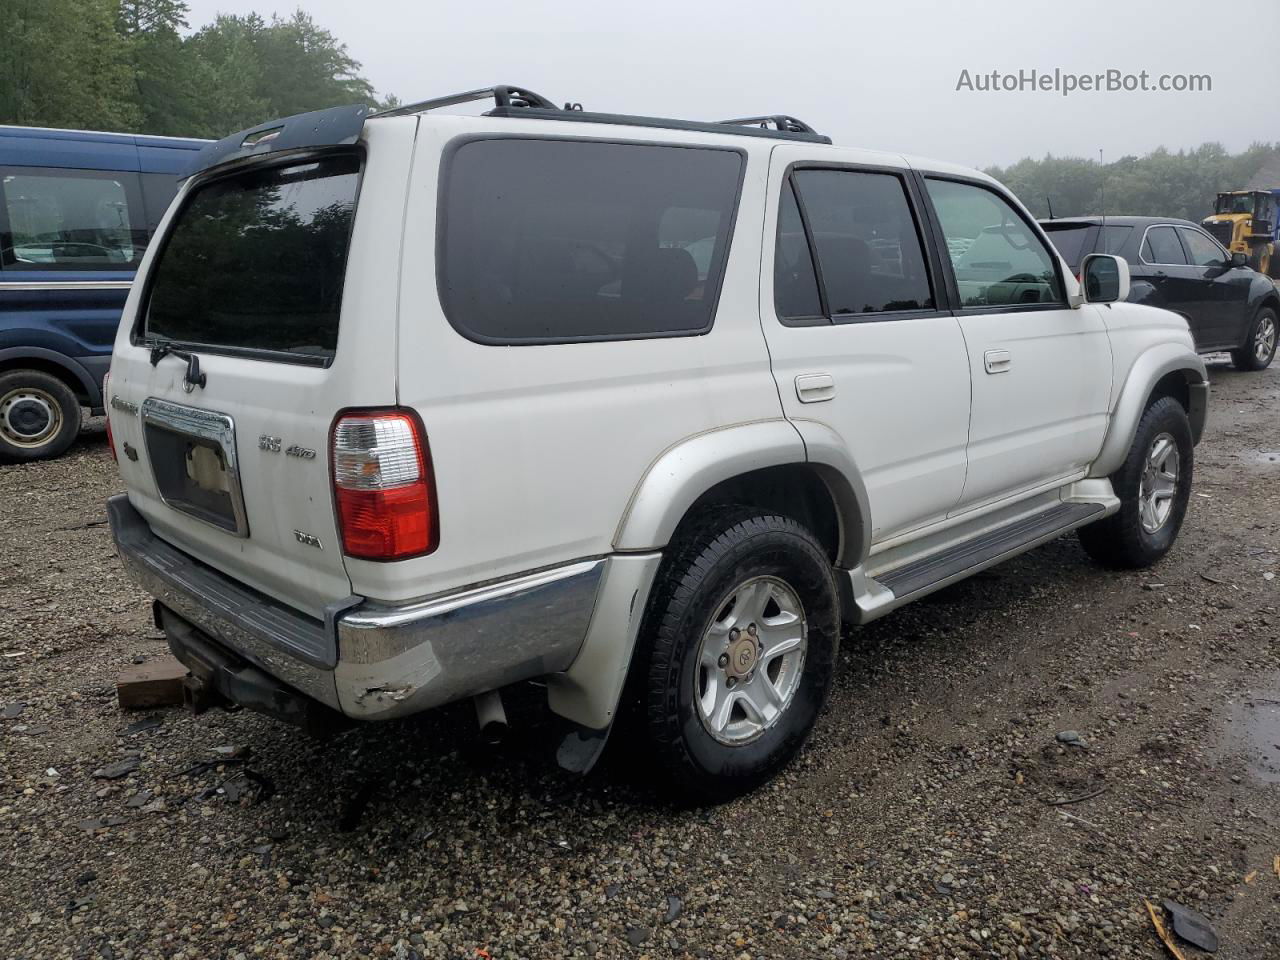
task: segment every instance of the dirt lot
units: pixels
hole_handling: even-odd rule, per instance
[[[721,808],[666,809],[628,769],[625,743],[585,782],[561,776],[544,748],[545,725],[533,707],[519,710],[517,734],[503,750],[481,749],[465,707],[406,724],[363,728],[324,744],[250,714],[120,713],[113,678],[135,660],[164,654],[144,597],[124,579],[104,523],[103,499],[120,488],[99,429],[54,464],[0,468],[0,856],[0,958],[477,957],[1163,957],[1141,903],[1168,896],[1211,917],[1225,958],[1280,958],[1280,632],[1280,367],[1248,376],[1215,362],[1210,430],[1199,452],[1191,514],[1173,554],[1152,572],[1116,576],[1091,565],[1069,537],[848,636],[832,706],[802,759],[771,787]],[[108,765],[133,757],[138,769],[114,780]],[[1057,742],[1073,729],[1088,749]]]

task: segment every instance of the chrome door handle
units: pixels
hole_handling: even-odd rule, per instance
[[[1007,372],[1011,369],[1011,355],[1009,351],[1004,349],[994,349],[985,351],[984,358],[985,371],[989,374],[995,374]]]
[[[827,401],[833,399],[835,394],[834,380],[831,375],[822,373],[798,375],[795,379],[795,387],[798,400],[802,403],[810,403]]]

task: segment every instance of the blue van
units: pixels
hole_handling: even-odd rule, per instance
[[[193,158],[207,141],[136,135],[0,126],[0,462],[22,462],[58,456],[68,448],[80,430],[83,406],[95,414],[103,413],[102,385],[121,311],[142,253]]]

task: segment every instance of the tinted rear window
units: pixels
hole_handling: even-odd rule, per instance
[[[336,347],[344,275],[359,178],[359,159],[351,155],[314,162],[249,171],[200,186],[187,198],[167,236],[152,272],[145,328],[146,337],[192,345],[241,351],[282,353],[312,360],[331,358]]]
[[[743,163],[737,151],[595,142],[489,138],[465,143],[452,154],[442,187],[438,281],[443,310],[454,327],[469,338],[490,343],[528,343],[702,334],[710,327],[726,258]]]
[[[1078,267],[1085,255],[1094,251],[1083,249],[1093,227],[1087,224],[1068,227],[1056,227],[1051,224],[1044,224],[1047,235],[1068,265],[1074,270]]]

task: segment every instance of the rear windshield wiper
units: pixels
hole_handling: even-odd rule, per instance
[[[150,350],[150,363],[154,367],[167,355],[171,354],[187,362],[187,370],[184,376],[184,386],[189,385],[187,389],[188,393],[196,387],[205,388],[207,377],[201,370],[198,356],[191,352],[179,349],[173,346],[172,342],[153,341],[149,344]]]

